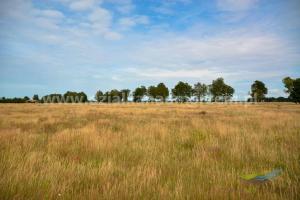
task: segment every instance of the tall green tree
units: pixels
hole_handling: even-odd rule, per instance
[[[209,90],[212,96],[212,100],[215,101],[226,101],[230,99],[233,96],[234,90],[232,87],[226,84],[225,83],[223,78],[217,78],[215,81],[214,79],[212,83],[209,87]]]
[[[162,101],[165,102],[167,98],[169,95],[169,90],[164,83],[159,83],[156,88],[156,98],[158,98]]]
[[[286,89],[285,92],[289,94],[290,94],[293,88],[293,84],[295,80],[289,77],[285,77],[282,81],[283,82]]]
[[[103,94],[103,98],[102,102],[105,103],[111,103],[112,101],[112,100],[111,96],[110,91],[108,91]]]
[[[187,83],[185,83],[181,81],[179,82],[178,82],[176,86],[172,89],[172,96],[177,99],[178,102],[185,102],[191,97],[192,93],[192,86],[191,86]]]
[[[300,78],[296,78],[298,79],[295,79],[293,83],[293,87],[290,94],[290,98],[293,102],[298,103],[300,103]]]
[[[193,93],[194,97],[195,95],[198,101],[199,102],[200,102],[202,97],[203,99],[208,93],[208,86],[205,84],[203,84],[199,82],[195,84],[194,83]]]
[[[259,102],[263,100],[264,100],[265,96],[268,92],[268,90],[263,82],[261,81],[256,80],[251,86],[251,94],[252,98],[253,98],[257,101]]]
[[[122,92],[116,89],[113,89],[113,90],[105,92],[103,95],[103,99],[102,102],[109,103],[118,103],[122,101],[123,95],[122,97]]]
[[[147,96],[148,96],[150,101],[155,101],[155,100],[157,96],[157,87],[155,86],[149,86],[147,90]]]
[[[100,90],[98,90],[95,95],[95,99],[98,103],[99,102],[103,101],[104,95],[102,91]]]
[[[128,98],[130,95],[130,90],[128,89],[123,89],[122,91],[121,89],[122,99],[124,102],[128,102]]]
[[[39,97],[36,93],[35,95],[33,95],[32,99],[35,101],[39,101]]]
[[[146,87],[145,86],[141,86],[141,87],[136,88],[134,92],[133,93],[133,101],[136,102],[141,102],[144,96],[146,95],[147,91]]]
[[[289,94],[289,100],[290,98],[293,102],[297,103],[300,103],[300,78],[295,79],[289,78],[291,77],[287,77],[283,79],[283,82],[286,88],[285,92]]]
[[[110,91],[111,101],[117,103],[117,102],[121,102],[122,100],[122,95],[121,91],[117,90],[118,89],[114,89]]]
[[[24,99],[25,101],[29,101],[31,99],[27,96],[25,96]]]

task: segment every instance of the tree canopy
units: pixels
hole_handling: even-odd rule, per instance
[[[166,87],[164,83],[160,83],[156,86],[149,86],[147,90],[147,94],[149,97],[151,102],[152,101],[156,99],[160,100],[164,102],[166,101],[166,99],[169,95],[169,91],[167,87]]]
[[[191,86],[187,83],[185,83],[181,81],[179,82],[178,82],[176,86],[172,89],[172,94],[175,99],[179,102],[185,102],[191,97],[192,93],[192,86]]]
[[[285,92],[289,94],[289,98],[292,99],[290,100],[296,103],[300,103],[300,78],[293,79],[289,77],[285,77],[282,81],[283,82],[286,89]]]
[[[285,92],[289,94],[290,94],[293,88],[293,84],[295,80],[289,77],[285,77],[282,81],[286,89]]]
[[[32,98],[32,100],[37,101],[39,101],[39,97],[36,93]]]
[[[157,94],[156,98],[160,99],[161,101],[165,102],[167,97],[169,96],[169,90],[165,85],[164,83],[159,83],[156,88],[157,92]]]
[[[251,95],[253,99],[254,97],[254,100],[259,101],[259,102],[265,99],[265,96],[268,92],[268,90],[263,82],[261,81],[256,80],[251,86]]]
[[[226,84],[225,83],[223,78],[219,78],[215,80],[214,79],[211,85],[209,87],[210,92],[212,95],[212,100],[215,101],[226,101],[230,99],[233,96],[234,90],[232,87]]]
[[[296,103],[300,103],[300,78],[295,79],[293,81],[293,85],[291,89],[289,97],[292,101]]]
[[[133,101],[136,102],[141,102],[144,96],[146,95],[147,91],[146,87],[145,86],[141,86],[141,87],[136,88],[134,92],[133,93]]]
[[[62,99],[63,96],[60,94],[59,94],[53,93],[55,94],[51,94],[43,96],[41,100],[41,103],[61,103]]]
[[[195,84],[194,83],[193,93],[194,97],[195,95],[199,103],[201,100],[201,98],[205,97],[208,93],[208,86],[199,82]]]
[[[128,89],[123,89],[122,91],[121,89],[122,98],[124,102],[128,102],[128,98],[130,95],[130,90]]]
[[[98,103],[99,102],[103,101],[103,92],[100,90],[98,90],[95,95],[95,99]]]
[[[71,91],[67,91],[63,96],[65,102],[68,103],[83,103],[88,101],[87,95],[83,92],[77,92]]]

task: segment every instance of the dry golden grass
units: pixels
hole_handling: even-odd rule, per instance
[[[154,104],[76,105],[51,105],[8,104],[0,106],[0,199],[299,199],[300,177],[300,105],[286,104],[231,105],[213,104],[208,105],[196,104]],[[284,173],[273,181],[263,185],[252,185],[244,182],[238,177],[243,174],[263,172],[271,170],[276,167],[284,167]]]

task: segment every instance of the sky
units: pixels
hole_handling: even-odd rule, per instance
[[[91,100],[97,90],[107,91],[113,89],[135,88],[142,85],[149,86],[164,82],[171,90],[178,81],[188,82],[192,85],[198,82],[209,84],[218,77],[223,77],[226,83],[235,88],[235,95],[240,99],[245,98],[249,92],[251,84],[256,80],[261,80],[265,83],[269,90],[268,96],[284,96],[282,78],[289,76],[293,78],[300,77],[300,0],[143,0],[0,0],[0,96],[13,97],[33,96],[35,93],[41,96],[52,93],[64,93],[68,91],[84,91]]]

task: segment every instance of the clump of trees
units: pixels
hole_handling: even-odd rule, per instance
[[[80,93],[76,92],[68,91],[63,95],[64,101],[66,103],[83,103],[88,101],[87,95],[83,92],[78,92]]]
[[[225,101],[230,99],[234,93],[234,89],[230,86],[224,83],[223,78],[219,78],[210,85],[207,85],[203,83],[198,82],[193,87],[189,84],[185,82],[179,81],[174,87],[171,91],[172,97],[175,101],[180,102],[186,102],[191,100],[195,97],[199,101],[204,100],[205,97],[212,94],[215,101]],[[132,93],[132,102],[142,102],[146,96],[149,102],[157,102],[155,101],[164,102],[169,98],[170,94],[168,87],[164,83],[160,83],[156,85],[152,85],[147,88],[144,86],[137,87]],[[100,90],[96,92],[95,97],[96,102],[105,102],[109,103],[114,102],[127,102],[130,95],[130,90],[128,89],[118,90],[114,89],[104,93]]]
[[[68,91],[66,93],[62,95],[63,94],[56,94],[56,93],[43,96],[40,101],[42,103],[83,103],[88,102],[88,100],[87,96],[84,92],[80,92]]]
[[[130,94],[130,90],[129,89],[125,89],[121,90],[114,89],[110,91],[108,91],[104,93],[100,90],[97,91],[95,95],[95,100],[98,102],[108,103],[121,102],[128,102],[128,98]]]
[[[61,100],[63,95],[54,93],[55,94],[51,94],[43,96],[40,101],[42,103],[61,103]]]
[[[0,103],[26,103],[28,97],[24,98],[26,97],[22,98],[16,98],[18,97],[12,98],[7,98],[3,97],[0,99]]]
[[[153,101],[158,100],[164,102],[165,102],[169,95],[169,90],[165,85],[164,83],[160,83],[156,86],[149,86],[147,90],[147,94],[149,98],[149,101]]]
[[[264,102],[291,102],[293,101],[289,98],[283,97],[276,97],[278,98],[272,97],[266,97],[264,100]]]

